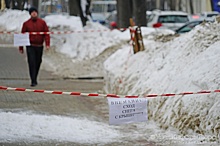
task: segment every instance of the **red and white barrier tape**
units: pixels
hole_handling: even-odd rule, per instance
[[[62,95],[60,94],[67,95],[84,96],[96,97],[100,96],[101,97],[107,97],[118,98],[122,97],[129,98],[137,98],[141,95],[132,95],[134,96],[125,95],[107,94],[89,93],[71,92],[54,91],[42,90],[32,89],[18,88],[14,88],[10,87],[0,86],[0,90],[18,91],[29,92],[42,93],[55,94]],[[185,92],[174,94],[176,93],[162,94],[145,94],[141,96],[147,98],[165,97],[182,96],[186,95],[201,94],[207,94],[216,93],[220,93],[220,90],[211,90],[213,91],[205,90],[201,90],[203,91],[195,92]]]
[[[80,33],[95,32],[108,31],[110,30],[94,30],[88,31],[84,30],[86,31],[64,31],[60,32],[62,31],[58,32],[60,31],[56,32],[27,32],[23,33],[19,32],[5,32],[7,31],[0,32],[0,34],[27,34],[36,35],[51,34],[65,34]]]
[[[1,31],[0,34],[26,34],[37,35],[41,34],[39,35],[48,34],[65,34],[80,33],[86,33],[97,32],[112,31],[109,29],[104,29],[100,30],[91,30],[77,31],[65,31],[51,32],[27,32],[23,33],[19,32],[13,32]],[[128,28],[121,28],[117,30],[123,31],[127,29]]]

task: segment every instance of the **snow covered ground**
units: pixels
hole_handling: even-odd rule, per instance
[[[220,83],[219,63],[220,27],[219,23],[201,25],[191,32],[174,38],[172,31],[164,30],[157,30],[150,28],[142,28],[143,38],[144,36],[145,51],[133,54],[132,48],[129,44],[130,35],[128,30],[123,33],[117,30],[111,31],[95,31],[107,29],[97,23],[90,23],[83,29],[79,17],[59,16],[48,16],[45,19],[49,26],[51,31],[62,31],[75,30],[73,31],[96,30],[92,33],[77,33],[57,35],[51,35],[52,47],[54,54],[62,54],[62,58],[57,57],[57,61],[50,58],[53,53],[45,53],[43,66],[48,69],[56,73],[66,72],[65,75],[72,75],[70,66],[63,64],[59,66],[57,62],[67,59],[69,64],[85,61],[89,61],[98,56],[107,48],[117,45],[118,51],[111,55],[104,63],[104,70],[105,85],[104,89],[106,93],[111,93],[127,95],[132,95],[172,93],[177,93],[190,91],[211,90],[219,89]],[[202,142],[214,143],[218,142],[220,130],[220,102],[219,93],[214,94],[192,95],[150,99],[148,109],[149,119],[156,122],[165,132],[159,132],[157,128],[151,128],[158,134],[146,135],[146,139],[156,141],[163,141],[167,139],[170,141],[188,141],[192,143],[204,143]],[[13,11],[7,11],[0,16],[0,29],[7,31],[20,31],[21,25],[29,16],[27,12]],[[35,118],[40,115],[28,115],[24,113],[18,114],[0,112],[2,118],[13,120],[13,117],[25,116],[29,119]],[[59,124],[59,117],[49,116],[39,116],[44,120],[39,124],[39,128],[43,127],[48,118],[53,119]],[[6,135],[15,126],[13,122],[8,124],[9,129],[6,128]],[[142,124],[137,124],[141,130],[150,125]],[[77,123],[78,120],[62,118]],[[7,122],[3,120],[1,125],[7,126]],[[100,124],[97,129],[107,126]],[[86,141],[92,139],[92,136],[84,139]],[[26,121],[31,127],[31,121]],[[107,133],[115,132],[110,129]],[[177,131],[172,133],[166,131]],[[117,137],[117,132],[113,136]]]
[[[1,124],[0,129],[1,129],[0,136],[0,142],[11,142],[9,143],[20,141],[27,141],[27,140],[32,142],[37,141],[35,142],[42,141],[61,141],[81,143],[87,144],[92,143],[105,143],[117,141],[120,134],[117,130],[114,130],[107,125],[103,123],[92,121],[87,120],[89,119],[82,119],[74,118],[59,116],[43,115],[39,115],[32,113],[17,113],[7,112],[1,111],[0,114],[1,118],[0,123]],[[15,121],[16,118],[16,123]]]
[[[164,43],[160,41],[149,39],[144,39],[145,51],[135,54],[136,55],[130,53],[130,46],[123,47],[111,56],[105,63],[105,77],[106,81],[105,90],[106,92],[129,95],[157,94],[170,93],[176,93],[205,90],[214,90],[220,88],[220,81],[219,66],[220,57],[218,52],[220,51],[220,24],[216,23],[210,24],[207,23],[197,27],[191,32]],[[215,140],[219,140],[220,128],[220,99],[218,93],[211,93],[213,94],[179,96],[171,97],[150,99],[149,104],[149,118],[159,123],[161,128],[168,129],[174,127],[180,131],[184,135],[196,133],[204,135],[213,135]]]

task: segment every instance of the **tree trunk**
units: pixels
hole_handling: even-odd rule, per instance
[[[146,1],[144,0],[133,0],[134,16],[135,20],[134,20],[136,25],[139,26],[146,26],[147,23],[146,18]]]
[[[165,0],[161,0],[160,7],[161,10],[165,10]]]
[[[91,0],[87,0],[86,11],[86,15],[87,15],[91,17],[90,7],[91,5]]]
[[[22,0],[21,6],[22,10],[24,10],[24,6],[27,1],[28,0]]]
[[[190,0],[189,6],[190,4],[190,10],[191,14],[194,14],[193,1],[194,0]]]
[[[18,9],[17,6],[17,1],[16,0],[12,0],[12,9]]]
[[[63,0],[61,1],[62,7],[62,12],[68,12],[68,9],[65,1]]]
[[[210,0],[211,8],[212,12],[214,9],[214,7],[213,0]]]
[[[68,4],[69,2],[69,14],[72,16],[78,16],[79,15],[79,11],[78,4],[79,6],[78,1],[80,0],[69,0]]]
[[[149,11],[153,10],[157,8],[157,0],[149,0],[151,1],[147,0],[146,3],[146,9]]]
[[[86,16],[83,15],[83,11],[81,5],[81,0],[69,0],[69,4],[70,14],[72,16],[80,16],[82,23],[83,26],[86,26],[86,22],[87,20]]]
[[[117,14],[118,18],[117,23],[118,21],[118,27],[121,28],[126,28],[130,26],[130,18],[132,18],[132,7],[131,0],[117,0]]]
[[[182,0],[179,0],[178,6],[180,11],[184,10],[182,8]]]
[[[6,8],[9,9],[11,4],[11,0],[5,0]]]
[[[13,0],[12,3],[12,9],[24,10],[23,9],[23,8],[24,4],[23,6],[24,1],[22,0]]]
[[[32,6],[36,8],[40,7],[39,6],[39,4],[38,0],[32,0]]]
[[[156,1],[155,0],[151,0],[151,9],[149,9],[150,11],[156,9],[157,7]]]
[[[176,0],[170,0],[170,10],[175,11],[176,9]]]
[[[83,10],[81,6],[81,0],[78,0],[79,13],[83,26],[83,27],[87,25],[86,24],[87,20],[88,20],[86,16],[84,16],[84,14]]]

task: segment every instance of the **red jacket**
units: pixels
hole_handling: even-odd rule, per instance
[[[48,26],[47,25],[45,21],[39,18],[38,18],[34,20],[30,18],[30,19],[23,23],[22,31],[21,31],[22,33],[27,32],[49,32]],[[30,41],[31,46],[43,46],[44,40],[46,44],[46,46],[50,46],[50,35],[48,34],[39,34],[35,35],[31,34],[29,35]],[[19,46],[19,49],[23,49],[22,45],[20,48]]]

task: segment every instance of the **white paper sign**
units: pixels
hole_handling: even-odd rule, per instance
[[[147,109],[147,99],[145,98],[108,98],[109,110],[109,124],[111,125],[115,125],[131,123],[138,122],[145,122],[148,120]]]
[[[29,34],[14,34],[14,46],[30,46]]]

